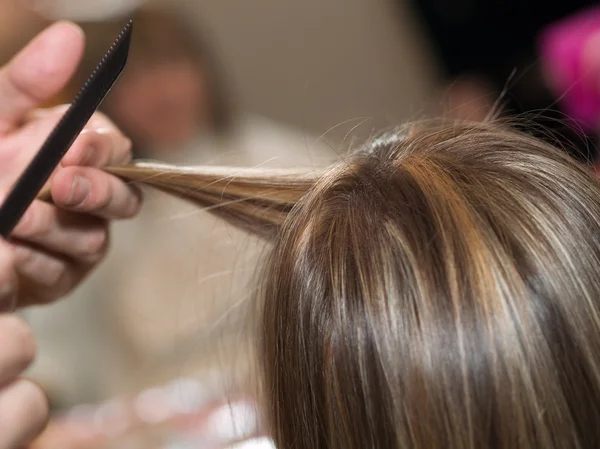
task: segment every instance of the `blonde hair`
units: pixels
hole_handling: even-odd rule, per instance
[[[271,171],[207,167],[188,169],[149,164],[107,169],[115,175],[188,199],[229,221],[272,242],[273,247],[261,273],[258,329],[266,414],[272,436],[279,449],[454,448],[534,449],[600,448],[600,184],[593,174],[561,151],[541,141],[494,124],[455,124],[439,126],[411,125],[376,140],[326,171]]]

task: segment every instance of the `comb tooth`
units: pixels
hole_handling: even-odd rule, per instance
[[[124,28],[101,60],[97,65],[92,73],[81,88],[72,103],[76,103],[87,89],[90,84],[98,75],[101,70],[106,64],[109,59],[114,56],[118,49],[124,46],[127,51],[122,55],[123,65],[124,67],[128,54],[128,50],[132,36],[133,26],[133,20],[130,20]]]

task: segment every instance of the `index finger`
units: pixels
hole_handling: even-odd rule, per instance
[[[74,73],[82,57],[84,48],[84,34],[78,26],[69,22],[58,22],[45,30],[34,39],[5,66],[0,69],[0,134],[4,134],[11,130],[27,113],[58,93],[67,83]]]

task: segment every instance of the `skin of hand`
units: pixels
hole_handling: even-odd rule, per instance
[[[128,163],[131,158],[131,143],[104,115],[96,114],[62,160],[49,181],[53,204],[35,200],[16,227],[9,241],[0,240],[0,377],[0,449],[15,449],[23,447],[44,429],[48,414],[47,398],[39,386],[19,377],[35,357],[35,343],[27,324],[9,312],[16,307],[48,303],[64,295],[80,282],[103,257],[108,247],[108,220],[131,218],[139,211],[141,200],[139,191],[100,170],[104,166]],[[0,203],[60,118],[65,107],[38,111],[38,106],[59,93],[76,70],[84,50],[84,35],[76,25],[60,21],[46,29],[6,65],[0,69]]]
[[[11,251],[14,270],[0,273],[0,284],[5,292],[19,307],[50,302],[66,294],[81,281],[105,254],[108,240],[108,220],[130,218],[138,212],[141,199],[137,190],[102,171],[100,167],[128,163],[131,159],[131,143],[103,114],[96,114],[91,120],[65,156],[51,178],[50,183],[53,205],[35,200],[15,229],[10,242],[4,242],[0,251]],[[65,107],[37,111],[37,106],[57,94],[65,85],[76,70],[84,51],[84,36],[78,27],[70,23],[62,22],[53,25],[39,35],[6,66],[0,70],[0,201],[22,172],[65,111]]]

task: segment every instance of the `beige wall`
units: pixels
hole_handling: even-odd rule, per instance
[[[361,136],[368,135],[373,130],[421,114],[430,104],[433,81],[430,68],[429,51],[423,44],[420,31],[413,23],[408,13],[395,5],[393,0],[166,0],[180,3],[190,11],[189,18],[208,31],[244,105],[253,110],[319,134],[344,121],[352,121],[338,128],[336,136],[342,136],[364,117],[372,118],[358,129]]]

